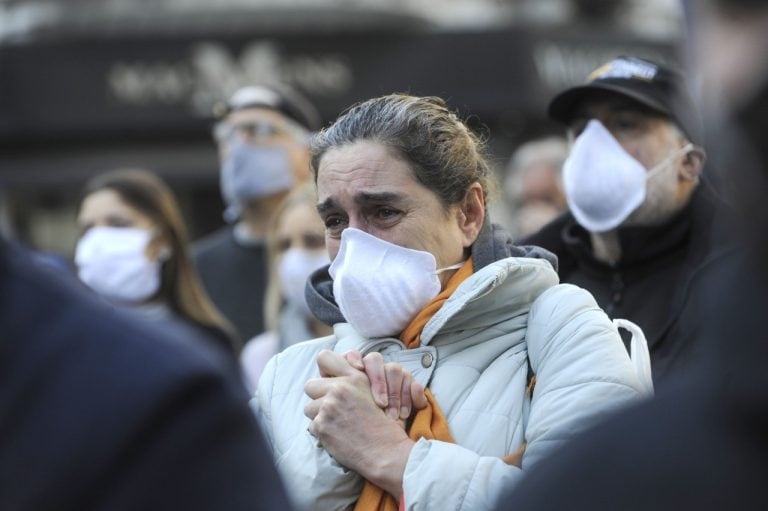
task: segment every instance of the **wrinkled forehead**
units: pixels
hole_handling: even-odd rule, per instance
[[[317,177],[318,204],[321,209],[323,205],[347,200],[358,204],[393,201],[395,197],[403,198],[416,193],[432,192],[419,182],[410,163],[394,149],[378,142],[368,141],[359,141],[329,149],[323,156],[320,162]]]
[[[386,181],[392,178],[397,179],[407,178],[411,180],[417,180],[414,164],[398,149],[387,144],[375,140],[365,139],[359,139],[330,147],[325,151],[318,162],[317,177],[318,182],[325,175],[341,171],[351,176],[366,174],[375,179]]]

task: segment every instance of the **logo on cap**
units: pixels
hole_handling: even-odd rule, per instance
[[[651,82],[656,76],[658,72],[658,67],[648,62],[637,60],[632,60],[624,58],[620,58],[610,62],[596,69],[589,75],[588,80],[590,82],[598,80],[612,79],[637,79]]]

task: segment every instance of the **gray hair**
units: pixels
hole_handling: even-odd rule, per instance
[[[408,163],[418,181],[436,194],[445,207],[458,203],[464,199],[468,189],[475,182],[480,183],[486,199],[493,185],[492,172],[484,154],[484,143],[449,109],[440,97],[418,97],[402,94],[391,94],[362,102],[350,108],[331,125],[315,135],[311,143],[311,166],[316,183],[321,159],[328,150],[361,141],[377,142],[393,149]]]
[[[561,168],[569,153],[569,148],[568,143],[563,137],[557,136],[550,136],[542,138],[536,139],[524,143],[517,148],[511,157],[508,164],[508,171],[518,171],[523,168],[539,163],[545,163],[560,171]]]
[[[561,174],[563,165],[570,151],[569,145],[565,138],[557,136],[550,136],[528,141],[519,146],[510,158],[506,168],[506,173],[503,185],[504,194],[507,200],[519,201],[522,197],[524,177],[533,169],[537,172],[541,172],[540,165],[551,169],[556,180],[562,186]]]

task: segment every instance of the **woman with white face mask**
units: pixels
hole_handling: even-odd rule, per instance
[[[210,302],[201,285],[193,263],[188,254],[188,238],[178,205],[172,191],[156,176],[150,172],[138,169],[120,169],[97,176],[86,184],[78,215],[78,223],[82,233],[76,247],[75,260],[79,278],[89,287],[117,306],[129,307],[154,320],[180,320],[196,328],[234,354],[239,351],[239,343],[233,329]]]
[[[536,247],[516,247],[506,233],[491,224],[485,211],[491,172],[479,141],[441,99],[392,94],[356,105],[313,139],[312,163],[317,189],[317,209],[324,224],[330,265],[312,274],[306,295],[312,313],[334,329],[330,335],[290,346],[269,361],[261,377],[254,403],[284,479],[300,506],[310,509],[490,509],[503,489],[519,481],[523,471],[551,453],[554,448],[612,410],[650,393],[648,378],[641,378],[629,359],[616,328],[587,292],[574,286],[559,285],[552,255]]]
[[[311,183],[305,183],[293,190],[280,204],[273,214],[267,233],[267,244],[269,259],[269,283],[266,291],[264,316],[268,330],[247,342],[240,357],[248,388],[254,392],[263,368],[272,356],[295,343],[330,334],[331,328],[319,320],[311,313],[305,297],[305,288],[310,275],[320,268],[330,263],[325,245],[325,230],[315,208],[316,198],[314,187]]]

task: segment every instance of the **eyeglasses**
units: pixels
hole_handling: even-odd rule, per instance
[[[221,122],[216,124],[213,129],[214,138],[219,142],[232,142],[236,137],[249,142],[269,141],[277,137],[287,136],[295,138],[302,137],[306,137],[306,133],[300,133],[299,129],[287,124],[283,125],[265,121],[239,123]]]

